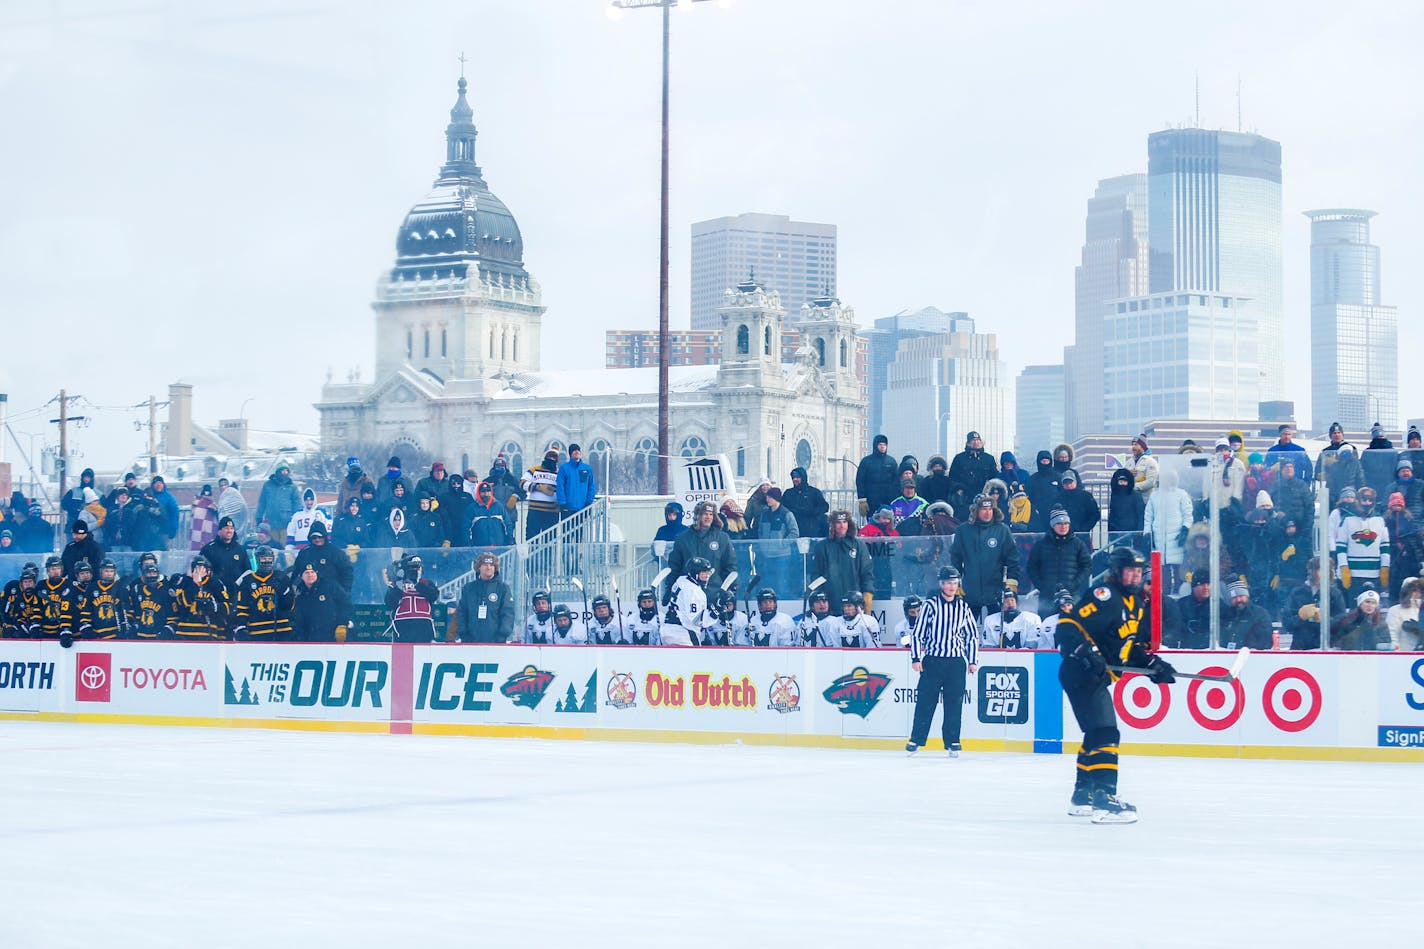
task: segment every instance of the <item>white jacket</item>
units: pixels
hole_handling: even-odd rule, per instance
[[[1181,565],[1185,559],[1185,543],[1178,544],[1177,538],[1183,527],[1190,528],[1193,522],[1192,500],[1186,491],[1176,486],[1178,480],[1172,471],[1163,475],[1161,485],[1147,500],[1144,518],[1144,528],[1152,537],[1153,549],[1160,551],[1164,565]]]

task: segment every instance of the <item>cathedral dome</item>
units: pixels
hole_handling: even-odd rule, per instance
[[[467,82],[462,76],[458,83],[458,95],[446,130],[447,156],[432,190],[415,204],[405,218],[397,236],[397,261],[390,275],[392,280],[420,280],[479,277],[482,281],[526,287],[529,278],[522,261],[522,239],[516,221],[506,205],[490,191],[475,160],[476,130],[466,95]]]

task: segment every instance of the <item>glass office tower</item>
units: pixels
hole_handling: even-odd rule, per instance
[[[1281,298],[1282,276],[1281,145],[1256,134],[1196,129],[1170,129],[1148,136],[1148,239],[1150,250],[1150,292],[1195,291],[1250,299],[1258,324],[1257,347],[1262,378],[1259,390],[1262,401],[1285,399],[1284,360],[1285,328]]]
[[[1369,222],[1376,212],[1359,209],[1323,209],[1304,212],[1311,221],[1312,428],[1324,432],[1332,422],[1339,421],[1348,432],[1367,431],[1375,421],[1394,431],[1398,423],[1398,343],[1396,307],[1380,305],[1380,248],[1370,243]]]

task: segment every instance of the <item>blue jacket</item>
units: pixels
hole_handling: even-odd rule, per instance
[[[176,500],[171,493],[165,489],[161,492],[153,492],[153,496],[163,513],[163,532],[168,539],[172,539],[177,534],[179,523],[179,507]]]
[[[556,498],[561,510],[572,512],[578,511],[592,504],[597,497],[597,483],[592,469],[586,462],[569,460],[559,467],[556,478]]]

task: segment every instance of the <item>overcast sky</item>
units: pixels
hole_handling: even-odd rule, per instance
[[[180,379],[193,383],[200,422],[245,413],[256,427],[316,429],[315,402],[326,373],[373,367],[372,294],[404,214],[434,180],[464,50],[485,178],[520,222],[528,270],[544,285],[544,369],[602,364],[604,328],[657,326],[658,13],[650,9],[610,20],[602,0],[475,0],[392,3],[17,0],[0,6],[0,313],[8,342],[0,377],[18,431],[40,433],[51,412],[25,414],[65,387],[89,397],[96,425],[76,433],[77,463],[115,469],[146,449],[126,407]],[[839,225],[839,289],[864,324],[907,307],[966,310],[998,340],[1010,368],[1059,360],[1073,333],[1073,271],[1082,245],[1085,204],[1099,178],[1145,169],[1147,133],[1192,121],[1197,74],[1202,126],[1236,129],[1238,76],[1245,128],[1282,141],[1287,381],[1301,419],[1309,421],[1308,226],[1303,209],[1346,206],[1379,210],[1372,235],[1383,251],[1383,301],[1399,306],[1401,326],[1416,326],[1424,293],[1419,162],[1424,6],[1416,2],[1143,4],[1139,2],[976,4],[945,0],[733,0],[728,9],[706,2],[673,17],[672,324],[687,325],[689,232],[692,221],[752,210]],[[1403,414],[1424,416],[1424,374],[1402,377]]]

